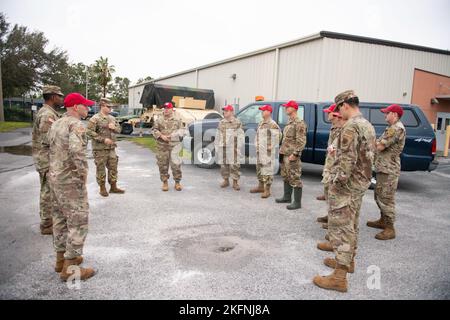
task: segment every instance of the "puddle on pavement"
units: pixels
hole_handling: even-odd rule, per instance
[[[27,156],[31,156],[32,154],[32,147],[28,145],[20,145],[16,146],[12,146],[4,147],[0,147],[0,153],[6,153],[16,155]]]
[[[242,235],[231,235],[207,234],[189,238],[179,239],[175,242],[174,247],[175,258],[183,265],[188,268],[194,268],[204,270],[213,270],[217,271],[224,270],[236,270],[244,267],[255,258],[261,255],[264,251],[261,245],[258,241],[248,238]]]

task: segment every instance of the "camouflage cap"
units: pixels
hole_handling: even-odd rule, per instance
[[[43,94],[56,94],[61,96],[65,96],[64,95],[61,91],[61,88],[57,86],[51,85],[44,85],[43,88]]]
[[[105,104],[108,106],[112,106],[110,107],[114,106],[111,100],[107,98],[101,98],[100,100],[100,104],[104,103]]]
[[[352,90],[348,90],[338,94],[335,98],[335,103],[337,107],[338,107],[345,102],[348,101],[353,98],[358,98],[354,91]]]

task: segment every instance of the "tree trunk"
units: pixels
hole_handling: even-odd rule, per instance
[[[1,68],[1,59],[0,62],[0,122],[4,122],[5,121],[4,114],[3,95],[2,83]]]

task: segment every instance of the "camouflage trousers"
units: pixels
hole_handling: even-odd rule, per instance
[[[273,181],[273,174],[268,174],[269,172],[273,172],[273,167],[271,164],[267,165],[257,164],[256,167],[256,172],[258,181],[261,183],[269,185],[272,185]]]
[[[393,175],[382,173],[377,173],[376,178],[377,182],[375,190],[374,195],[375,200],[381,212],[381,216],[387,220],[387,222],[394,224],[396,216],[395,205],[395,194],[397,189],[399,177],[395,175]]]
[[[55,252],[65,252],[64,259],[72,259],[83,254],[83,247],[88,231],[88,222],[89,210],[88,197],[86,187],[82,182],[77,184],[57,185],[52,185],[52,196],[57,208],[53,213],[53,241]]]
[[[330,185],[328,195],[329,199],[328,202],[329,206],[328,219],[328,233],[338,264],[349,267],[356,253],[359,233],[359,219],[363,196],[365,192],[345,189],[346,188],[340,188],[335,185]]]
[[[240,178],[240,164],[238,163],[236,164],[221,164],[220,167],[220,172],[223,179],[229,179],[231,176],[231,179],[235,180],[239,180]]]
[[[324,183],[324,192],[325,200],[328,201],[329,184],[330,183]]]
[[[40,208],[40,228],[46,228],[52,226],[52,217],[53,205],[52,201],[50,184],[48,178],[48,170],[39,170],[40,184],[40,203],[39,201]]]
[[[289,157],[285,155],[282,156],[281,169],[281,175],[284,181],[290,184],[293,187],[300,188],[304,187],[301,179],[302,172],[301,163],[300,157],[297,157],[297,160],[291,161],[287,158]]]
[[[106,181],[106,168],[108,171],[108,182],[110,183],[117,182],[118,166],[118,157],[116,154],[115,149],[111,149],[107,150],[96,150],[92,152],[94,157],[96,168],[96,177],[98,185],[104,185]]]
[[[162,182],[166,181],[170,178],[169,171],[169,166],[170,166],[175,182],[180,182],[182,178],[182,173],[181,168],[182,158],[178,155],[181,150],[181,145],[177,145],[173,146],[169,145],[162,145],[158,144],[157,153],[156,157],[159,170],[160,174],[160,178]]]

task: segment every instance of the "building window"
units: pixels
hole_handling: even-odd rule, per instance
[[[442,118],[438,118],[437,123],[437,125],[436,130],[439,131],[441,130],[442,126]]]

